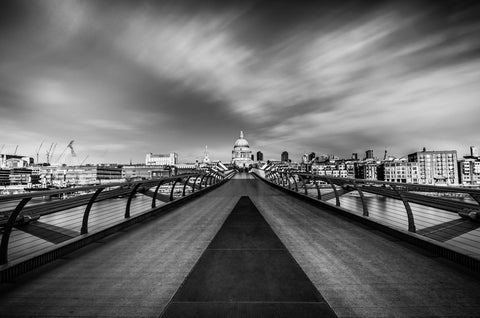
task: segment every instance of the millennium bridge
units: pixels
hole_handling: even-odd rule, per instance
[[[0,217],[2,236],[0,251],[0,312],[2,317],[39,316],[122,317],[480,317],[480,191],[466,188],[428,186],[319,176],[269,166],[264,169],[253,169],[249,172],[193,172],[166,178],[0,196]]]

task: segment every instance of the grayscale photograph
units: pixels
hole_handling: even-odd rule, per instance
[[[0,10],[0,317],[300,317],[480,317],[480,2],[471,0],[312,1],[252,0],[2,0]]]

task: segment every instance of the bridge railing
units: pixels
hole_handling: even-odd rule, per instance
[[[0,196],[0,229],[1,233],[0,256],[0,265],[9,263],[12,254],[14,259],[24,257],[31,252],[38,252],[39,246],[45,246],[49,247],[53,244],[90,233],[90,226],[92,222],[92,209],[101,202],[106,202],[101,209],[95,212],[94,223],[95,230],[107,227],[114,223],[131,218],[133,212],[136,215],[156,208],[159,201],[164,204],[192,194],[214,185],[232,176],[213,171],[197,172],[156,179],[133,182],[114,183],[91,186],[74,187],[61,189]],[[132,202],[138,202],[133,210]],[[16,239],[12,240],[13,231],[16,235]]]
[[[475,221],[480,221],[480,190],[471,188],[439,186],[399,183],[360,179],[344,178],[329,176],[314,175],[306,172],[272,169],[263,172],[266,179],[283,187],[309,196],[313,196],[322,201],[327,201],[335,199],[335,205],[341,207],[341,196],[349,192],[356,191],[361,202],[363,216],[369,217],[370,215],[367,193],[374,195],[400,200],[403,204],[407,220],[407,229],[411,232],[417,232],[414,215],[411,204],[414,204],[450,212]]]

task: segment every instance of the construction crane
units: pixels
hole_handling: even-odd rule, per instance
[[[54,143],[53,148],[51,151],[50,155],[50,159],[54,159],[53,158],[57,144],[58,143]]]
[[[41,148],[43,145],[44,141],[42,141],[40,145],[36,151],[36,162],[38,165],[39,161],[39,153],[41,149]]]
[[[74,150],[73,145],[74,140],[72,140],[67,146],[67,148],[70,148],[72,157],[76,157],[76,154]]]
[[[52,143],[48,150],[46,150],[46,160],[47,164],[50,164],[51,155],[51,151],[53,147],[54,143],[52,141]]]
[[[67,146],[62,152],[58,158],[57,159],[57,164],[60,164],[65,154],[66,150],[70,148],[71,149],[72,157],[75,157],[76,155],[73,149],[73,144],[74,140],[71,140]]]

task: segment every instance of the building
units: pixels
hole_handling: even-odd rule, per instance
[[[56,167],[50,166],[40,167],[39,172],[39,182],[41,182],[43,186],[54,186],[63,187],[75,185],[92,185],[118,182],[122,182],[126,180],[122,177],[122,168],[115,166],[103,166],[100,165],[96,166],[64,166]]]
[[[367,150],[366,153],[366,158],[364,159],[374,159],[374,155],[373,150]]]
[[[146,156],[146,165],[174,165],[178,163],[178,154],[173,152],[172,153],[166,154],[158,154],[148,153]]]
[[[407,158],[402,158],[383,162],[384,179],[382,180],[389,182],[398,182],[418,184],[419,182],[419,164],[416,162],[408,162]]]
[[[101,184],[117,182],[123,182],[124,180],[122,176],[122,168],[114,166],[71,166],[67,167],[66,166],[65,177],[64,177],[66,185],[86,185]]]
[[[474,146],[470,146],[470,156],[473,157],[477,157],[477,158],[479,157],[479,153],[478,148]]]
[[[14,168],[10,170],[9,178],[10,184],[11,185],[25,185],[29,187],[30,187],[34,184],[39,184],[40,176],[32,171],[32,169],[26,168]]]
[[[10,185],[10,169],[0,169],[0,186],[3,186]]]
[[[283,151],[281,154],[281,161],[284,162],[288,162],[289,160],[288,152],[287,151]]]
[[[408,162],[416,162],[419,166],[419,184],[436,185],[454,185],[459,184],[457,152],[456,150],[435,151],[426,151],[425,148],[420,152],[416,152],[408,155]]]
[[[372,180],[382,180],[383,169],[382,168],[379,164],[379,163],[374,160],[370,159],[371,160],[367,160],[361,161],[356,163],[355,170],[355,178],[359,179]]]
[[[145,165],[130,165],[122,167],[122,178],[128,181],[142,180],[146,180],[163,177],[167,177],[171,175],[171,170],[160,167],[156,167],[152,165],[147,166]]]
[[[252,152],[250,149],[248,141],[244,137],[243,131],[241,131],[239,138],[235,141],[234,146],[232,152],[232,159],[231,163],[238,168],[247,168],[253,165],[254,162],[251,157],[252,156]]]
[[[260,151],[258,151],[257,154],[257,161],[263,161],[263,153]]]
[[[469,158],[462,159],[458,161],[459,181],[460,184],[468,186],[480,186],[480,159],[472,158],[474,156],[469,156]]]
[[[352,153],[351,159],[354,160],[358,160],[358,153]]]
[[[340,161],[336,162],[334,161],[330,161],[326,160],[328,161],[317,162],[312,164],[311,167],[311,173],[315,175],[326,176],[338,177],[343,178],[347,178],[348,174],[344,162]]]

